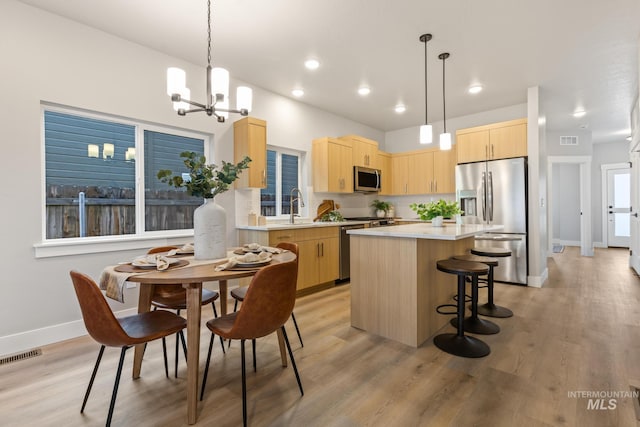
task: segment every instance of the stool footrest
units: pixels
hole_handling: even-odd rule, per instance
[[[472,301],[472,297],[469,295],[465,294],[465,304],[466,302],[470,302]],[[453,296],[452,299],[457,302],[458,300],[458,296],[457,294]]]
[[[453,304],[441,304],[436,307],[436,309],[437,313],[445,315],[456,315],[457,313],[457,305]],[[443,311],[444,308],[453,308],[453,311]]]

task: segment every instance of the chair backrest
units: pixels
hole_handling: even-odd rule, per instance
[[[97,342],[106,346],[111,346],[120,347],[128,344],[130,338],[125,332],[114,315],[97,284],[88,276],[76,271],[71,271],[70,274],[81,310],[85,325],[90,336]]]
[[[173,285],[154,285],[153,295],[157,296],[168,297],[181,293],[186,293],[185,289],[181,287]],[[161,246],[157,247],[154,247],[148,250],[146,254],[153,254],[158,253],[167,252],[174,249],[178,249],[178,246]]]
[[[262,269],[253,277],[229,335],[237,339],[250,339],[265,336],[275,331],[284,324],[291,315],[295,304],[296,292],[297,264],[295,260],[289,262],[270,265]]]
[[[297,274],[299,262],[299,249],[298,244],[289,242],[281,242],[276,245],[277,248],[290,251],[296,255],[296,261],[295,259],[296,267],[296,276],[297,278]]]

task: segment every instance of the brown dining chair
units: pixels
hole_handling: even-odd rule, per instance
[[[155,312],[158,308],[169,310],[175,310],[178,316],[182,310],[186,309],[186,290],[180,286],[172,285],[155,285],[151,302]],[[218,292],[202,288],[201,306],[211,304],[213,311],[214,317],[218,317],[217,311],[214,302],[220,297]],[[176,335],[174,376],[177,378],[179,351],[179,342],[182,343],[183,352],[186,360],[187,356],[187,352],[184,334]],[[147,254],[154,254],[166,252],[179,248],[176,246],[162,246],[149,249]],[[165,354],[165,371],[168,377],[168,368]],[[221,337],[221,344],[224,352],[224,344]]]
[[[83,413],[106,346],[113,347],[120,347],[121,351],[106,424],[110,427],[126,351],[134,345],[145,343],[177,333],[182,335],[182,331],[186,326],[186,320],[176,314],[163,310],[137,314],[121,318],[115,317],[97,284],[89,277],[76,271],[71,271],[70,274],[79,303],[86,328],[90,336],[101,345],[97,359],[84,398],[80,413]]]
[[[258,271],[251,281],[243,303],[238,311],[208,321],[206,325],[212,331],[202,385],[200,400],[202,400],[206,384],[215,334],[229,340],[236,339],[241,341],[242,392],[243,406],[243,425],[247,426],[245,347],[245,341],[266,336],[280,329],[282,333],[301,394],[304,395],[302,385],[284,325],[291,314],[295,303],[296,291],[297,266],[295,261],[270,265]]]
[[[237,311],[238,303],[244,301],[244,300],[248,287],[245,286],[231,289],[230,295],[235,299],[234,306],[234,312]],[[298,266],[299,256],[299,251],[297,243],[283,242],[277,244],[277,248],[290,251],[296,255],[296,267]],[[303,341],[301,335],[294,313],[291,313],[291,318],[294,324],[301,346],[304,347]],[[254,371],[255,369],[255,359],[254,361]],[[253,344],[255,350],[255,341]],[[296,270],[296,278],[297,276],[297,268]]]

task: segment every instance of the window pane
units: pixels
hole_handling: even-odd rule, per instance
[[[145,130],[144,136],[145,204],[145,225],[146,231],[189,229],[193,228],[193,211],[204,202],[202,198],[189,196],[183,188],[177,189],[159,181],[156,173],[161,169],[167,169],[172,171],[174,175],[190,172],[184,164],[180,153],[184,151],[192,151],[200,154],[204,154],[204,140]]]
[[[615,226],[614,229],[614,233],[615,237],[630,237],[630,213],[614,213],[614,222]]]
[[[614,175],[614,208],[630,208],[630,173],[626,173],[622,174],[618,174]]]
[[[271,150],[267,150],[267,184],[266,188],[261,189],[261,210],[260,215],[265,216],[276,216],[276,161],[277,155],[276,151]]]
[[[124,158],[128,147],[135,147],[135,126],[127,125],[57,112],[44,111],[45,144],[46,227],[46,239],[135,234],[135,163]]]
[[[282,201],[281,212],[288,215],[290,213],[291,190],[298,187],[298,156],[282,154],[282,174],[281,187]],[[294,214],[299,214],[299,202],[293,204]]]

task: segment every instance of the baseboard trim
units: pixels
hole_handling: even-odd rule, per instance
[[[528,276],[528,279],[527,284],[531,287],[542,288],[545,282],[547,281],[548,277],[548,270],[546,267],[545,269],[540,276]]]
[[[87,333],[83,320],[82,319],[74,321],[60,324],[6,336],[0,338],[0,357],[25,351],[42,346],[86,335]],[[137,313],[137,308],[131,308],[114,313],[118,317],[128,316]]]

